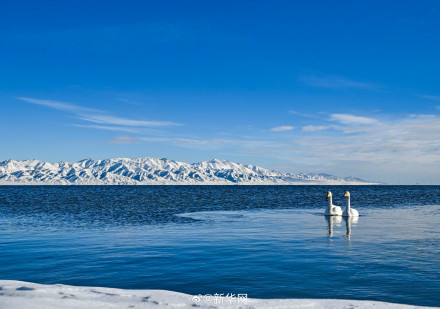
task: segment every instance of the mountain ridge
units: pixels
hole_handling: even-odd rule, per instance
[[[63,161],[52,163],[33,159],[25,160],[10,160],[0,161],[0,185],[127,185],[254,185],[336,184],[377,184],[354,177],[340,177],[327,174],[305,173],[296,174],[271,171],[255,165],[248,165],[217,159],[195,163],[188,163],[171,160],[164,158],[152,158],[144,157],[140,158],[83,159],[77,162],[69,162]]]

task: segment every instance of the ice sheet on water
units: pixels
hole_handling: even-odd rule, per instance
[[[244,218],[244,213],[239,211],[208,211],[206,212],[199,212],[187,213],[177,214],[176,216],[184,218],[187,218],[200,221],[229,222],[240,220]]]

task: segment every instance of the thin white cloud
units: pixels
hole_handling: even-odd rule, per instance
[[[338,122],[345,125],[368,125],[377,124],[378,122],[376,119],[367,117],[351,115],[352,114],[331,114],[330,116],[330,120],[333,121]]]
[[[321,131],[329,129],[329,127],[327,126],[323,126],[307,125],[309,126],[304,126],[302,127],[302,131],[307,132],[312,132]]]
[[[294,127],[292,126],[284,125],[286,126],[281,126],[275,127],[270,129],[270,131],[275,132],[280,132],[289,131],[294,129]]]
[[[159,137],[143,137],[139,139],[147,142],[157,142],[170,144],[183,145],[222,145],[226,144],[235,145],[240,145],[240,141],[229,140],[221,139],[203,139],[187,138],[173,137],[175,138]]]
[[[118,117],[112,116],[101,115],[97,115],[87,114],[89,115],[84,115],[80,117],[80,119],[91,122],[102,124],[107,124],[124,126],[137,127],[147,127],[168,126],[175,126],[179,124],[173,122],[163,121],[150,121],[136,120]]]
[[[155,121],[132,119],[109,115],[104,111],[96,109],[88,108],[68,103],[58,101],[34,99],[35,98],[18,97],[19,100],[29,103],[43,106],[66,112],[73,114],[78,118],[85,121],[105,125],[107,126],[83,125],[84,128],[100,129],[118,131],[123,131],[136,133],[134,129],[128,129],[123,127],[133,128],[140,127],[168,127],[181,125],[177,123],[168,121]]]
[[[298,80],[310,87],[326,88],[333,89],[341,89],[348,88],[368,90],[377,90],[384,87],[371,83],[352,80],[348,78],[342,76],[332,75],[320,76],[312,75],[310,76],[302,76],[298,78]]]
[[[299,116],[303,117],[316,118],[317,116],[312,114],[304,113],[293,110],[289,110],[288,113]]]
[[[241,140],[214,139],[187,138],[183,137],[140,137],[139,140],[145,142],[168,144],[186,148],[202,150],[213,149],[225,149],[225,147],[244,148],[246,147],[246,142]]]
[[[430,95],[420,95],[418,96],[429,100],[431,100],[440,101],[440,96]]]
[[[16,99],[18,99],[25,102],[34,104],[44,106],[63,111],[78,113],[101,112],[104,112],[100,110],[88,108],[68,103],[58,101],[48,100],[43,100],[31,98],[23,97],[19,97]]]
[[[73,124],[72,126],[83,128],[87,128],[103,130],[114,131],[118,131],[134,133],[141,133],[138,129],[134,128],[124,127],[117,126],[119,127],[114,126],[110,126],[94,125],[87,125]]]

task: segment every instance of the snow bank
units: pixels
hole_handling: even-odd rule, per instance
[[[422,307],[371,301],[340,300],[324,299],[320,300],[314,299],[254,299],[218,297],[213,296],[209,300],[202,296],[200,297],[170,291],[158,290],[129,290],[94,287],[85,287],[62,285],[44,285],[19,281],[0,280],[0,309],[30,309],[73,308],[77,309],[84,308],[90,309],[101,308],[244,308],[336,308],[353,308],[400,308],[404,309],[415,308],[429,308]]]

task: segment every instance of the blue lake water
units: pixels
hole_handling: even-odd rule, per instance
[[[254,298],[327,298],[366,299],[420,305],[440,306],[440,186],[229,186],[73,186],[0,186],[0,279],[20,280],[48,284],[57,283],[137,289],[165,289],[192,294],[245,293]],[[351,191],[352,204],[361,214],[358,221],[323,217],[323,212],[326,205],[325,195],[328,190],[333,191],[335,205],[346,206],[342,196],[347,189]]]

